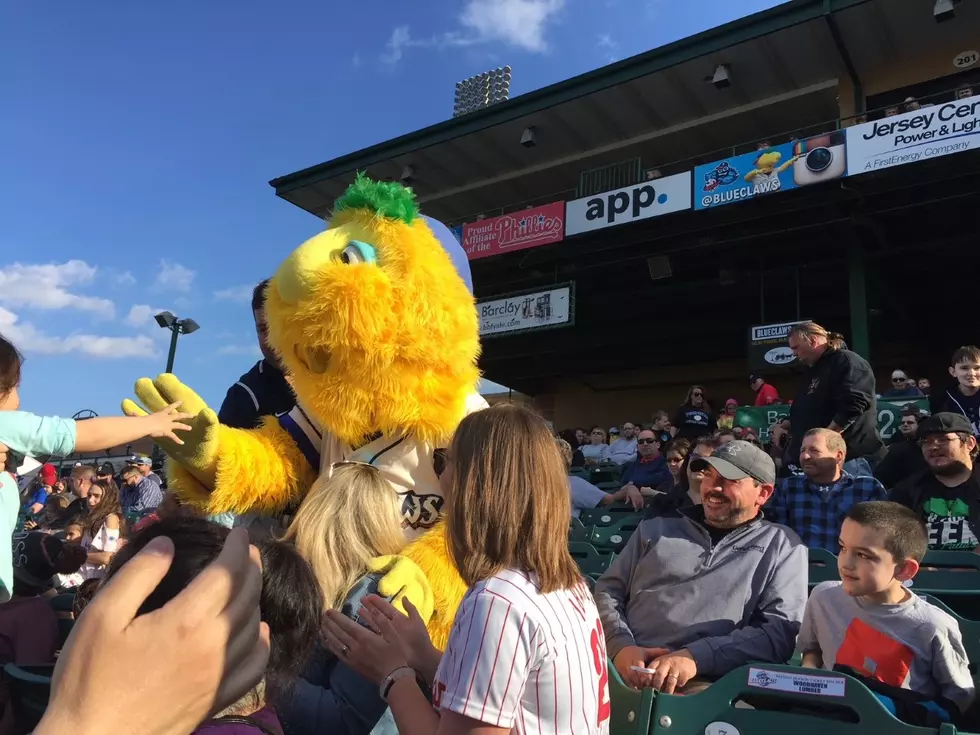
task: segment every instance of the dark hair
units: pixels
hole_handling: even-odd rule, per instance
[[[675,438],[666,443],[666,444],[663,448],[663,454],[665,455],[672,451],[680,454],[686,459],[693,447],[690,441],[684,438]]]
[[[258,311],[265,307],[266,295],[266,291],[271,282],[271,279],[265,279],[256,286],[253,290],[251,301],[252,312]]]
[[[103,496],[98,505],[90,510],[87,517],[82,520],[91,537],[95,536],[110,515],[116,515],[122,522],[122,513],[118,488],[112,480],[96,480],[91,483],[93,487],[100,487],[103,491]]]
[[[959,347],[953,354],[951,364],[954,367],[961,362],[967,361],[974,362],[980,362],[980,347],[972,345]]]
[[[568,442],[573,449],[580,445],[576,436],[576,429],[564,429],[557,434],[558,437]]]
[[[706,389],[701,384],[694,384],[689,389],[683,402],[682,407],[693,407],[692,399],[692,395],[695,390],[701,390],[702,398],[703,405],[707,411],[711,412],[713,410]]]
[[[884,547],[899,562],[910,559],[920,562],[928,550],[928,539],[924,523],[916,512],[899,503],[888,501],[871,501],[854,504],[846,513],[845,517],[863,526],[871,528],[884,536]]]
[[[688,442],[689,446],[688,454],[686,455],[680,471],[679,480],[679,484],[686,493],[690,489],[687,472],[690,462],[695,455],[694,449],[699,446],[706,446],[714,450],[717,446],[717,441],[711,436],[705,435],[699,437],[692,442]]]
[[[23,358],[12,343],[0,335],[0,398],[4,397],[19,386],[21,378],[21,367]]]
[[[721,438],[727,436],[731,436],[734,440],[735,436],[733,429],[718,429],[714,434],[712,438],[717,445]]]
[[[271,650],[267,673],[276,679],[276,684],[280,687],[287,683],[305,664],[319,635],[319,625],[322,612],[322,595],[318,584],[307,562],[289,545],[279,541],[265,540],[259,545],[264,568],[260,606],[262,620],[270,624]],[[212,562],[217,558],[229,533],[228,529],[200,518],[180,516],[160,519],[137,532],[112,560],[104,580],[109,580],[126,563],[154,538],[165,536],[173,542],[175,551],[171,566],[158,586],[146,599],[136,614],[141,615],[158,609],[175,597]]]

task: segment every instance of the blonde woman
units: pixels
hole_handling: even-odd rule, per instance
[[[346,462],[335,465],[330,477],[321,477],[307,495],[286,532],[284,540],[292,543],[311,566],[321,589],[325,609],[334,609],[357,622],[362,597],[375,592],[384,567],[406,545],[402,516],[396,495],[377,468],[366,463]],[[290,735],[318,735],[325,732],[353,735],[398,733],[375,684],[362,677],[327,651],[320,649],[290,693],[277,705],[280,718]]]
[[[459,608],[445,654],[433,650],[424,623],[415,615],[403,616],[374,595],[365,599],[366,615],[376,633],[328,611],[322,631],[328,646],[378,685],[391,707],[401,735],[504,735],[529,732],[559,732],[581,735],[604,735],[609,732],[610,703],[604,638],[596,606],[568,550],[564,528],[568,523],[569,503],[565,466],[547,424],[537,415],[522,406],[501,404],[463,418],[446,455],[446,468],[439,480],[447,502],[446,519],[451,558],[470,588]],[[432,684],[431,702],[417,682],[419,677]]]

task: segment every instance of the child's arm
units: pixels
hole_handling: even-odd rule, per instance
[[[822,652],[818,650],[810,650],[803,653],[802,662],[802,667],[807,668],[823,668]]]
[[[174,403],[161,410],[144,416],[130,417],[99,417],[75,422],[76,433],[75,450],[81,452],[92,452],[130,443],[147,436],[157,438],[166,437],[180,444],[184,443],[174,434],[175,430],[190,430],[191,427],[180,421],[194,417],[190,414],[179,412],[180,403]]]
[[[973,678],[969,670],[969,662],[958,626],[939,630],[933,641],[932,679],[939,685],[940,695],[957,704],[962,713],[967,711],[973,701],[975,693]]]

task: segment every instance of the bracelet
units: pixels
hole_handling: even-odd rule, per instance
[[[392,687],[397,680],[410,676],[416,678],[416,672],[411,668],[407,666],[399,666],[388,674],[381,683],[379,689],[380,695],[383,701],[387,702],[388,695]]]

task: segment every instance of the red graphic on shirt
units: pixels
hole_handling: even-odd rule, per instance
[[[915,657],[914,653],[909,647],[881,632],[859,619],[854,619],[848,626],[844,639],[836,655],[836,664],[847,666],[868,677],[896,687],[905,687],[908,681],[911,665]]]

